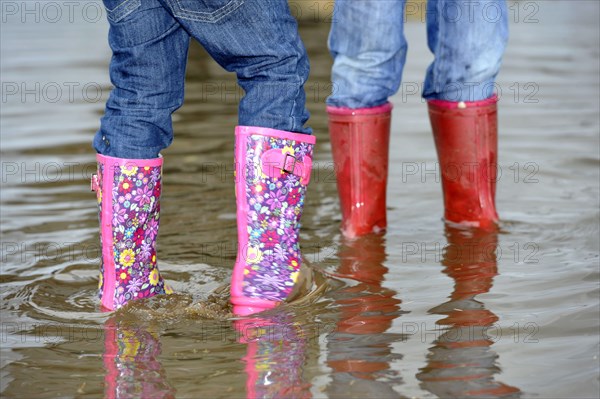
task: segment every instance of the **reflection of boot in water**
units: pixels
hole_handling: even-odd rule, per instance
[[[276,316],[235,320],[235,326],[240,342],[247,344],[247,355],[243,358],[247,379],[246,386],[247,398],[294,398],[303,399],[311,397],[310,384],[303,379],[303,369],[306,359],[306,337],[302,328],[289,317],[280,314]]]
[[[333,381],[327,388],[328,397],[358,398],[371,397],[384,398],[401,396],[392,388],[402,383],[402,378],[389,366],[392,361],[400,359],[400,355],[393,354],[391,343],[403,340],[401,334],[385,333],[391,326],[394,319],[400,315],[400,300],[395,298],[396,292],[382,286],[387,270],[383,263],[386,259],[384,237],[369,235],[345,242],[339,252],[340,266],[335,274],[343,278],[357,280],[358,284],[341,289],[332,294],[339,309],[335,332],[329,336],[327,348],[328,354],[327,365],[333,369],[332,377]]]
[[[462,230],[446,226],[446,234],[448,243],[442,263],[445,267],[444,272],[455,281],[454,289],[449,301],[430,310],[431,313],[447,316],[436,324],[446,326],[447,330],[434,342],[434,346],[429,350],[428,363],[416,377],[422,382],[422,387],[440,397],[449,398],[475,397],[496,398],[515,398],[520,396],[520,389],[495,381],[495,375],[502,370],[495,362],[498,356],[492,349],[494,334],[487,331],[499,319],[494,313],[486,309],[483,303],[475,299],[476,295],[488,292],[492,286],[494,277],[497,273],[497,259],[495,251],[497,247],[497,231],[487,232],[480,230]]]
[[[139,325],[128,324],[126,320],[118,320],[117,316],[113,316],[105,323],[105,344],[104,363],[106,368],[105,383],[105,398],[174,398],[176,390],[167,383],[164,369],[158,359],[161,352],[158,334],[152,332]]]

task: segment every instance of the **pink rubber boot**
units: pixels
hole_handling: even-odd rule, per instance
[[[444,218],[447,222],[485,229],[494,229],[499,221],[495,204],[498,144],[497,133],[497,95],[481,101],[467,102],[454,102],[439,100],[430,100],[428,104],[430,120],[441,170],[442,184],[444,198],[445,214]]]
[[[238,126],[236,130],[236,147],[235,151],[238,240],[238,252],[231,283],[231,299],[236,315],[247,315],[272,308],[289,296],[297,279],[301,261],[301,255],[298,241],[300,224],[306,189],[309,182],[312,166],[312,153],[315,140],[314,136],[258,127]]]
[[[97,154],[98,169],[97,174],[92,176],[91,189],[97,193],[99,207],[100,235],[102,250],[100,269],[99,294],[103,308],[110,311],[121,307],[131,300],[150,297],[158,294],[171,293],[170,289],[164,282],[157,268],[155,243],[158,232],[159,220],[162,167],[163,159],[122,159]]]
[[[380,106],[356,109],[328,106],[329,128],[333,159],[334,160],[342,218],[341,230],[346,238],[355,238],[366,234],[384,232],[387,226],[386,211],[386,200],[391,114],[392,106],[390,102]]]

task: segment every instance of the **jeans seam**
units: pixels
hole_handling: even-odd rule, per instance
[[[297,102],[298,94],[299,96],[301,90],[304,90],[304,85],[306,82],[301,79],[298,71],[296,71],[296,78],[298,86],[298,88],[294,97],[293,104],[292,109],[291,107],[289,118],[291,119],[292,127],[291,131],[296,131],[296,123],[297,125],[296,119],[294,116],[296,108],[297,108]],[[298,62],[299,65],[300,62],[299,58],[297,55],[296,58]],[[300,112],[304,113],[304,109]],[[302,126],[298,127],[302,129]]]
[[[445,23],[439,21],[441,16],[443,19],[443,10],[440,10],[440,4],[442,3],[437,3],[436,8],[436,16],[438,23],[437,35],[436,42],[436,47],[434,57],[434,64],[433,73],[434,77],[433,82],[433,89],[435,93],[440,96],[442,94],[439,90],[440,86],[439,81],[439,77],[443,75],[440,71],[441,66],[441,62],[438,61],[445,58],[441,55],[443,54],[442,48],[443,46],[439,43],[442,43],[441,37],[443,37],[443,32],[442,32],[445,27]]]
[[[141,6],[141,0],[125,0],[124,2],[116,6],[115,8],[111,9],[106,8],[107,12],[107,18],[111,21],[115,23],[119,22],[130,14],[135,10]],[[122,10],[116,11],[121,8],[124,7]],[[115,17],[114,14],[118,14]]]
[[[242,5],[245,0],[232,0],[224,6],[212,12],[203,12],[184,9],[179,0],[169,0],[172,5],[174,15],[179,18],[208,23],[215,23],[234,11]],[[173,7],[173,1],[177,4],[177,7]]]
[[[292,106],[289,111],[288,118],[291,124],[290,131],[300,131],[304,126],[297,126],[297,119],[295,116],[298,104],[297,100],[302,90],[305,90],[304,85],[306,84],[307,78],[303,78],[304,75],[308,76],[310,70],[310,66],[307,67],[308,71],[303,71],[302,58],[307,56],[305,46],[297,40],[292,43],[294,50],[293,58],[295,62],[296,68],[294,68],[294,82],[292,82],[298,86],[293,99]],[[286,35],[285,35],[280,26],[276,31],[278,36],[280,37],[280,42],[285,42]],[[301,116],[305,111],[305,106],[300,112]],[[310,61],[306,57],[306,62],[309,66]],[[296,33],[297,31],[297,24],[296,26]]]

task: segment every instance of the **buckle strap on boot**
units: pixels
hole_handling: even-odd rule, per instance
[[[261,157],[261,169],[264,174],[272,178],[280,178],[282,174],[293,174],[299,177],[301,184],[308,185],[310,178],[312,166],[312,159],[308,156],[304,156],[301,160],[297,158],[289,153],[285,153],[280,149],[271,149],[263,153]]]

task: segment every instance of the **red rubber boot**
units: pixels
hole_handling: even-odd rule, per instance
[[[442,183],[445,211],[445,218],[447,222],[486,229],[496,226],[498,219],[495,204],[497,165],[497,98],[495,95],[486,100],[473,102],[453,102],[438,100],[428,101],[430,120],[441,170]]]
[[[329,118],[329,129],[342,215],[342,233],[349,238],[353,238],[370,233],[377,233],[385,230],[387,226],[386,213],[386,189],[387,183],[390,128],[392,104],[388,103],[381,106],[357,109],[342,108],[327,106]]]

